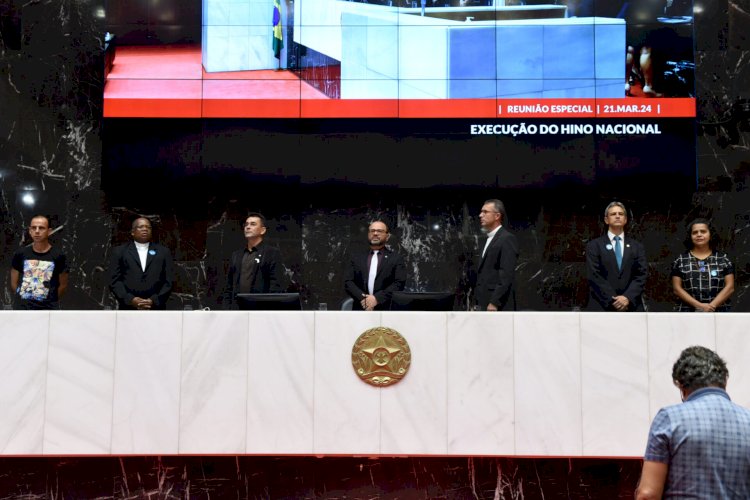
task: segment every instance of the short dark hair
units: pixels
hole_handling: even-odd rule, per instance
[[[263,227],[267,227],[266,224],[266,219],[261,213],[257,212],[250,212],[245,218],[242,223],[243,228],[247,219],[252,217],[260,219],[262,228]]]
[[[497,212],[501,214],[501,224],[506,224],[507,215],[506,210],[504,204],[501,200],[497,199],[488,199],[482,204],[484,205],[488,204],[492,204]]]
[[[708,244],[710,249],[715,250],[718,245],[719,240],[718,235],[710,221],[704,218],[696,218],[687,225],[686,230],[686,236],[684,242],[685,247],[688,251],[692,250],[693,246],[691,234],[694,225],[699,224],[705,224],[708,228],[710,236]]]
[[[705,347],[699,346],[692,346],[683,350],[678,359],[673,366],[672,373],[673,380],[678,383],[681,388],[691,392],[695,390],[707,387],[717,387],[725,389],[728,376],[728,372],[725,361],[713,351]]]
[[[135,230],[137,226],[137,222],[140,220],[145,220],[149,222],[149,224],[153,226],[149,218],[145,217],[138,217],[134,219],[131,225],[131,231]]]
[[[36,214],[29,219],[29,226],[33,220],[34,219],[39,218],[43,218],[47,221],[48,227],[48,229],[52,227],[50,218],[46,215],[42,214]]]

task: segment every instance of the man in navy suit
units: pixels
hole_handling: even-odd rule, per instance
[[[499,199],[489,199],[483,205],[479,217],[482,232],[487,235],[477,267],[476,275],[472,277],[475,298],[480,310],[485,311],[516,310],[516,301],[514,284],[515,268],[519,253],[519,246],[516,238],[504,225],[507,217],[504,205]]]
[[[644,311],[642,295],[648,269],[643,245],[634,239],[625,237],[624,228],[627,222],[627,211],[621,202],[612,202],[606,207],[604,221],[608,228],[608,233],[587,243],[586,251],[586,265],[590,291],[588,311]]]
[[[164,310],[172,289],[174,278],[173,264],[171,255],[168,249],[162,245],[151,242],[152,228],[150,221],[145,218],[138,218],[133,222],[131,233],[133,241],[115,248],[113,252],[110,264],[110,289],[117,299],[120,309],[143,310]]]
[[[390,237],[389,229],[386,223],[382,221],[376,221],[371,223],[368,229],[368,236],[369,250],[358,252],[353,255],[345,273],[345,289],[347,293],[353,300],[353,310],[389,310],[393,292],[403,290],[406,280],[406,270],[403,258],[397,253],[385,246]]]

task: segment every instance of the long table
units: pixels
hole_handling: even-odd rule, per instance
[[[729,363],[729,392],[736,402],[750,407],[750,318],[749,314],[522,312],[515,313],[409,312],[158,312],[80,311],[32,312],[0,311],[0,455],[168,455],[173,454],[332,455],[394,456],[398,455],[632,457],[642,456],[650,420],[660,407],[681,401],[671,379],[671,366],[683,347],[698,344],[716,349]],[[375,387],[360,381],[352,366],[352,346],[362,332],[380,325],[394,329],[406,338],[411,351],[411,368],[402,381],[390,387]]]

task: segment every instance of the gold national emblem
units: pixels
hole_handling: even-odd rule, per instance
[[[368,330],[361,334],[355,342],[352,351],[352,364],[355,371],[360,378],[369,384],[380,387],[394,384],[401,380],[407,373],[411,362],[411,352],[406,339],[393,329],[384,327],[377,327]]]

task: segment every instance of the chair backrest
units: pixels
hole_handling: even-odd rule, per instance
[[[351,311],[353,308],[353,300],[350,296],[341,302],[340,310],[345,311]]]

